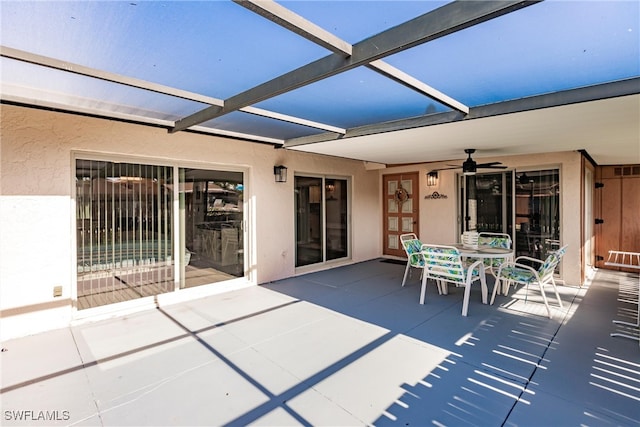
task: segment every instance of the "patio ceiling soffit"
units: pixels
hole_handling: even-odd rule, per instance
[[[326,78],[333,76],[360,66],[368,66],[378,60],[430,41],[540,2],[540,0],[528,1],[483,1],[479,2],[455,1],[418,17],[359,42],[352,46],[351,55],[346,55],[344,51],[332,45],[331,40],[342,46],[334,37],[321,37],[324,31],[312,24],[293,19],[294,24],[282,24],[283,17],[276,14],[276,22],[288,28],[292,25],[299,31],[307,32],[311,40],[328,44],[334,53],[226,99],[223,106],[214,105],[176,121],[174,127],[168,131],[174,133],[204,122],[238,110]],[[389,74],[389,70],[383,66],[382,72]],[[265,11],[264,16],[272,16],[271,12]]]
[[[353,46],[340,38],[291,11],[272,0],[233,0],[234,2],[287,29],[337,54],[345,56],[352,56]],[[468,115],[469,107],[391,65],[381,60],[377,60],[366,65],[371,69],[391,79],[456,110]]]
[[[627,79],[590,86],[495,103],[471,108],[467,116],[455,111],[426,115],[351,128],[343,135],[338,135],[334,133],[325,133],[285,140],[284,149],[304,145],[325,142],[338,139],[344,139],[429,126],[491,117],[579,103],[640,94],[640,76]]]
[[[85,76],[166,95],[210,105],[220,106],[224,105],[224,100],[147,81],[101,70],[77,64],[0,45],[0,56],[62,71]],[[242,107],[239,111],[255,115],[311,127],[334,133],[342,134],[347,133],[345,129],[317,122],[254,107]],[[253,135],[226,131],[200,126],[193,126],[191,130],[262,141],[281,145],[284,141]],[[150,119],[150,122],[170,128],[174,125],[174,121]],[[97,110],[83,111],[90,114],[104,115],[106,113]],[[121,118],[134,121],[140,121],[140,117],[128,116]],[[56,108],[64,108],[57,104]]]

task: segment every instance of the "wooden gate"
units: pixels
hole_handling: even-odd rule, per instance
[[[612,268],[605,265],[609,250],[640,252],[640,165],[631,165],[627,166],[605,166],[598,169],[595,198],[596,256],[596,268]]]

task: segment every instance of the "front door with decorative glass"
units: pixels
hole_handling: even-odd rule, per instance
[[[384,225],[384,245],[383,254],[386,255],[404,257],[405,254],[399,239],[401,234],[410,233],[414,233],[418,234],[419,226],[418,221],[419,215],[418,208],[419,204],[418,191],[418,172],[410,172],[401,174],[383,175]]]

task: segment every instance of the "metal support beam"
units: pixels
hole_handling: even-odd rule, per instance
[[[337,54],[351,55],[353,50],[352,45],[291,11],[270,0],[233,0],[234,2],[287,29],[310,40],[323,47]],[[435,89],[380,59],[367,64],[369,68],[407,87],[468,115],[469,107]]]
[[[369,63],[475,25],[540,2],[536,0],[531,1],[456,1],[385,31],[355,44],[351,56],[345,58],[343,53],[338,54],[334,53],[227,99],[223,108],[210,107],[177,121],[171,132],[176,132],[273,97]]]
[[[145,90],[211,105],[217,107],[223,105],[223,100],[158,84],[143,80],[129,77],[56,59],[8,47],[4,46],[0,46],[0,56],[20,61],[63,71],[75,74],[81,75]]]
[[[469,114],[465,116],[458,112],[446,112],[415,117],[362,126],[348,129],[344,135],[337,135],[331,132],[286,140],[284,146],[286,148],[329,141],[337,139],[344,139],[423,127],[491,117],[574,104],[638,94],[640,93],[640,77],[627,79],[580,88],[500,102],[471,108]]]
[[[381,60],[370,62],[369,67],[375,71],[380,73],[395,81],[421,93],[437,101],[465,114],[469,114],[469,107],[437,90],[391,65]]]
[[[277,3],[270,0],[233,0],[234,2],[271,21],[335,53],[345,56],[350,56],[352,53],[352,47],[350,43],[342,40],[336,36]]]
[[[36,65],[85,76],[149,91],[210,105],[214,108],[221,108],[224,104],[223,100],[139,79],[129,77],[56,59],[0,45],[0,56]],[[240,108],[240,111],[251,114],[332,132],[344,134],[346,130],[341,128],[292,116],[253,107]],[[261,139],[262,137],[250,134],[249,139]],[[170,122],[170,128],[175,123]]]

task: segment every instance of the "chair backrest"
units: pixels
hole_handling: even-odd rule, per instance
[[[511,249],[512,245],[512,241],[511,236],[505,233],[480,232],[478,236],[478,245],[484,245],[499,248]]]
[[[423,256],[421,252],[422,248],[422,242],[418,239],[416,234],[412,233],[400,235],[400,240],[409,262],[413,266],[417,266],[421,267],[424,266],[424,260]]]
[[[568,245],[565,245],[554,251],[557,256],[561,259],[563,257],[567,250]]]
[[[400,241],[403,242],[407,240],[419,240],[416,234],[414,233],[408,233],[400,235]]]
[[[424,244],[422,247],[422,253],[425,259],[425,269],[430,277],[455,283],[464,283],[466,278],[461,256],[457,248],[451,246]]]
[[[567,244],[556,251],[550,252],[542,265],[538,268],[538,273],[541,279],[555,273],[555,270],[562,257],[566,252]]]
[[[464,247],[475,248],[477,248],[478,244],[478,240],[479,236],[478,232],[472,231],[465,231],[461,236],[461,243],[462,243]]]

